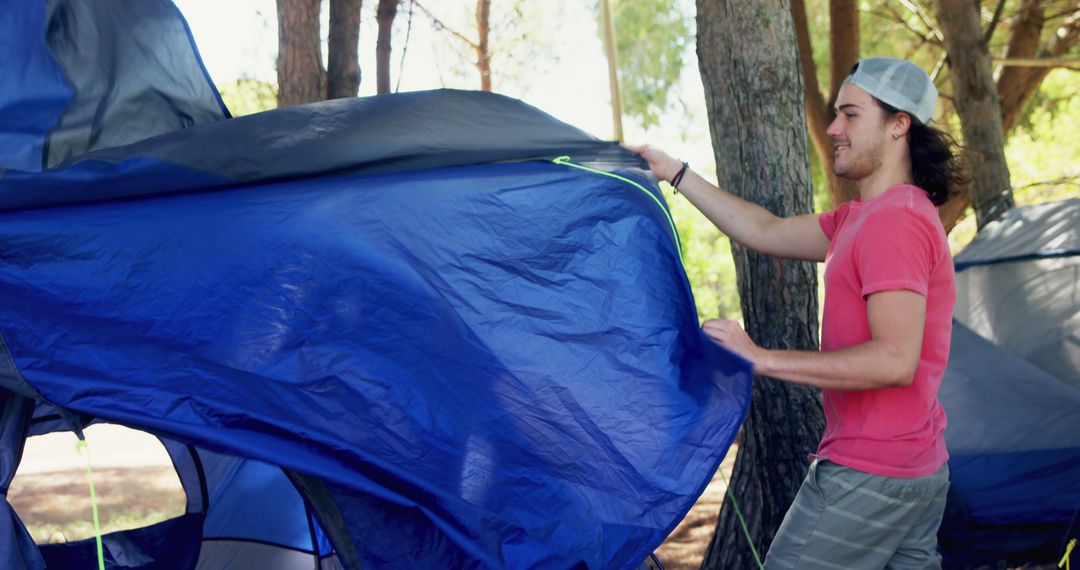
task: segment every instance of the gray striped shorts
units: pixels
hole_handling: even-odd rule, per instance
[[[947,465],[930,475],[918,478],[897,478],[878,476],[854,470],[826,460],[814,460],[802,485],[786,515],[766,557],[766,570],[876,570],[941,569],[937,546],[937,533],[945,507],[949,474]]]

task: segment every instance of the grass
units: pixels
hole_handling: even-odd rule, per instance
[[[37,543],[70,542],[94,536],[90,495],[85,470],[64,470],[28,474],[15,479],[8,494],[9,500]],[[128,468],[103,468],[94,470],[94,480],[98,501],[100,520],[103,533],[137,528],[184,514],[186,499],[175,472],[171,466],[147,466]]]

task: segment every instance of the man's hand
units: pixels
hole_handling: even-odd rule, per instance
[[[709,319],[703,323],[702,328],[707,335],[729,350],[741,356],[752,363],[756,369],[761,367],[767,352],[752,341],[737,321],[725,319]]]
[[[672,157],[661,150],[645,145],[636,146],[628,145],[623,145],[630,151],[640,156],[647,162],[650,169],[657,178],[664,181],[670,182],[675,175],[682,166],[682,162]]]

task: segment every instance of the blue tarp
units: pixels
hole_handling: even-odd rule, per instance
[[[664,202],[654,183],[630,155],[504,96],[445,91],[300,106],[238,119],[206,120],[121,146],[87,149],[50,166],[47,143],[35,159],[0,156],[11,169],[0,177],[0,357],[0,387],[37,396],[40,410],[68,412],[137,427],[172,440],[280,467],[305,479],[304,496],[327,518],[320,521],[340,554],[355,550],[363,567],[618,568],[637,564],[673,529],[705,487],[733,439],[749,403],[750,367],[703,337]],[[212,88],[183,91],[159,113],[218,104]],[[84,129],[97,141],[134,120],[117,111]],[[624,177],[624,181],[550,162],[562,153]],[[0,105],[1,125],[10,125],[11,106]],[[0,155],[13,148],[6,131],[0,135]]]
[[[18,370],[46,400],[66,408],[320,476],[346,491],[377,497],[379,514],[427,528],[423,547],[378,525],[355,530],[385,535],[385,542],[364,535],[389,560],[428,551],[433,562],[458,557],[521,567],[550,559],[557,568],[579,558],[598,568],[640,560],[677,523],[712,474],[743,417],[748,389],[748,367],[703,339],[666,219],[649,197],[624,183],[550,164],[525,163],[440,169],[404,174],[333,177],[176,196],[0,214],[0,310],[3,333]]]

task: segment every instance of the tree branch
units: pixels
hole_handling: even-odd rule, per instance
[[[988,45],[1001,17],[1005,3],[1005,0],[999,0],[994,12],[993,16],[988,26],[984,36],[983,43]]]
[[[900,0],[898,2],[918,17],[926,27],[932,37],[938,41],[943,41],[944,37],[942,33],[934,23],[932,18],[916,3],[911,0]]]
[[[406,31],[402,49],[401,58],[399,64],[399,69],[394,89],[395,94],[400,90],[401,79],[403,75],[405,60],[407,53],[411,36],[411,32],[413,20],[415,2],[414,0],[410,0]]]
[[[936,83],[938,77],[940,73],[944,68],[945,64],[947,60],[947,54],[943,51],[931,73],[930,74],[931,80]]]
[[[995,58],[993,61],[1007,67],[1048,68],[1080,68],[1080,58]]]
[[[466,44],[474,50],[478,50],[480,46],[471,39],[464,35],[449,27],[444,23],[420,2],[413,0],[413,4],[432,21],[437,30],[446,31]]]
[[[1065,18],[1067,19],[1074,16],[1080,15],[1080,10],[1074,8],[1070,8],[1065,10],[1045,16],[1045,21],[1049,22],[1055,20],[1059,18]]]
[[[830,0],[829,4],[830,24],[830,70],[829,105],[834,101],[843,82],[852,68],[859,61],[860,32],[858,3],[854,0]]]
[[[1048,186],[1069,185],[1080,186],[1080,177],[1072,176],[1067,176],[1056,179],[1036,182],[1027,184],[1016,189],[1017,190],[1024,190],[1040,186]]]
[[[996,83],[1001,103],[1002,125],[1006,134],[1016,124],[1026,103],[1034,93],[1052,67],[1034,67],[1006,66]],[[1080,12],[1051,34],[1045,46],[1041,49],[1028,47],[1030,54],[1015,53],[1012,49],[1006,54],[1007,58],[1046,60],[1053,60],[1066,54],[1080,39]],[[1057,65],[1066,68],[1075,69],[1073,65]],[[1065,61],[1077,61],[1073,58]],[[1040,8],[1040,21],[1042,16]]]
[[[934,36],[934,31],[925,32],[912,26],[904,16],[897,12],[892,5],[886,5],[887,12],[873,11],[868,11],[869,14],[902,26],[908,31],[922,41],[926,42],[939,47],[943,46],[941,39]]]

